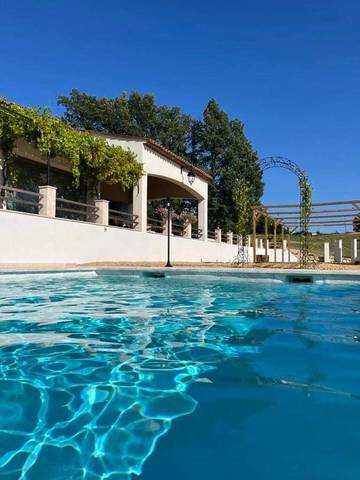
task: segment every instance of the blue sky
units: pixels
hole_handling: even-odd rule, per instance
[[[0,94],[13,101],[28,105],[51,106],[56,113],[61,112],[56,106],[57,96],[76,88],[99,96],[113,96],[133,90],[154,94],[160,104],[177,105],[195,116],[200,116],[209,98],[214,97],[231,116],[240,118],[246,124],[246,132],[261,157],[276,154],[290,158],[306,170],[314,187],[314,200],[360,198],[360,160],[359,132],[360,128],[360,3],[355,1],[306,0],[225,0],[221,2],[197,0],[146,1],[112,0],[62,0],[57,2],[48,0],[0,0],[0,54],[1,61]],[[265,202],[285,202],[296,200],[298,195],[296,181],[289,173],[278,169],[266,173]]]

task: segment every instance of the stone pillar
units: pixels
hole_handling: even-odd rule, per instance
[[[323,249],[324,264],[325,263],[329,263],[330,261],[330,246],[329,242],[324,242]]]
[[[105,225],[105,226],[109,225],[109,201],[100,199],[101,200],[95,200],[95,207],[97,207],[96,217],[95,218],[95,222],[96,224]]]
[[[135,220],[137,223],[135,227],[135,230],[143,232],[147,232],[147,175],[141,177],[137,185],[133,189],[133,215],[138,216]]]
[[[263,239],[259,239],[259,241],[258,248],[260,249],[264,249],[264,241]]]
[[[190,221],[188,220],[186,220],[183,225],[183,237],[186,238],[192,238],[192,226]]]
[[[356,238],[352,238],[351,241],[351,262],[354,263],[355,263],[358,255],[357,252],[357,240]]]
[[[168,226],[169,224],[170,234],[171,236],[172,234],[172,222],[171,213],[170,216],[170,221],[168,221],[168,217],[166,213],[166,217],[164,217],[162,227],[162,232],[164,235],[168,235]]]
[[[274,263],[277,263],[277,223],[274,223],[274,231],[273,235],[274,249]]]
[[[40,200],[39,214],[46,217],[55,218],[56,216],[56,194],[57,188],[53,186],[39,186],[39,192],[42,197]]]
[[[335,249],[334,254],[335,262],[338,263],[342,263],[343,256],[342,239],[338,239],[340,240],[335,240]]]
[[[268,261],[269,252],[269,248],[268,231],[268,217],[266,213],[265,216],[265,253],[266,261]]]
[[[290,244],[290,236],[288,233],[287,238],[287,251],[288,263],[292,262],[291,261],[291,257]]]
[[[257,212],[254,208],[253,210],[253,226],[252,235],[253,239],[252,243],[253,251],[253,263],[256,263],[257,261],[257,239],[256,235],[257,227]]]
[[[227,232],[227,243],[232,245],[233,243],[233,232]]]
[[[285,263],[285,252],[287,248],[287,242],[284,238],[282,241],[282,263]]]
[[[222,235],[222,230],[220,228],[216,228],[215,231],[215,241],[219,243],[221,243],[222,237],[221,239]]]
[[[207,241],[208,229],[208,205],[207,198],[205,198],[198,202],[198,229],[201,230],[201,240]]]

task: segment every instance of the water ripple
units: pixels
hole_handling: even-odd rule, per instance
[[[256,354],[269,338],[289,334],[312,342],[339,341],[339,330],[333,331],[317,320],[317,330],[310,326],[314,313],[328,317],[327,304],[314,305],[315,299],[299,286],[300,297],[289,304],[289,286],[264,284],[238,282],[230,278],[217,282],[187,275],[172,279],[154,279],[123,275],[98,277],[90,273],[86,275],[15,275],[0,284],[0,477],[9,480],[36,480],[48,478],[52,480],[130,480],[133,474],[140,475],[144,463],[154,450],[158,439],[169,430],[173,421],[182,416],[191,414],[198,406],[188,387],[195,381],[212,386],[207,374],[226,360]],[[270,372],[263,372],[251,381],[260,385],[278,385],[289,388],[304,388],[304,382],[279,378]],[[313,390],[338,394],[343,391],[316,384]],[[344,324],[341,339],[352,338],[352,329]],[[355,310],[357,306],[348,302],[347,308]]]

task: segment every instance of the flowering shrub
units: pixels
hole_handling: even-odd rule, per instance
[[[156,209],[156,213],[163,219],[167,219],[168,215],[168,209],[164,207],[159,207]],[[174,211],[172,209],[170,213],[172,221],[173,220],[175,220],[179,219],[179,215]]]
[[[190,222],[188,223],[195,224],[197,221],[197,216],[194,210],[192,209],[184,209],[179,216],[179,219],[185,222]]]

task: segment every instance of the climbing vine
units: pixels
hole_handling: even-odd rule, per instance
[[[300,257],[300,265],[305,267],[309,266],[310,261],[309,254],[310,244],[309,227],[309,223],[311,218],[312,208],[312,188],[308,179],[304,174],[303,176],[299,178],[300,194],[300,228],[301,234]]]
[[[251,189],[249,183],[244,178],[240,178],[236,183],[233,194],[233,200],[237,214],[237,218],[235,227],[238,240],[238,251],[237,256],[234,262],[238,264],[247,262],[248,261],[246,245],[247,236],[251,219],[251,205],[250,201],[251,197]],[[242,244],[239,243],[241,238]]]
[[[57,156],[66,158],[69,162],[75,186],[79,185],[81,176],[94,185],[100,182],[106,182],[112,184],[119,184],[124,190],[133,187],[143,173],[142,165],[136,161],[136,155],[119,147],[109,145],[105,139],[88,132],[75,130],[60,119],[52,116],[48,109],[26,108],[0,99],[0,147],[4,159],[3,174],[5,182],[12,176],[16,174],[16,165],[14,152],[16,144],[19,139],[24,139],[29,142],[47,159],[51,159]]]

